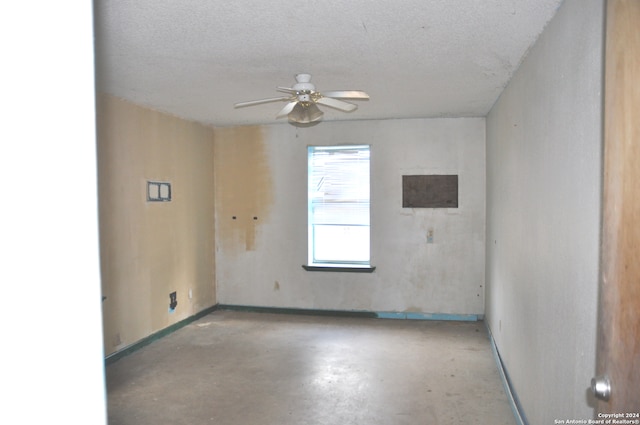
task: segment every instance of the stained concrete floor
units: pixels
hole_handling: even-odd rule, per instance
[[[516,423],[501,382],[483,322],[450,322],[395,320],[239,312],[218,310],[107,366],[106,370],[109,425],[207,424],[340,425],[352,424],[417,425],[472,424],[511,425]]]

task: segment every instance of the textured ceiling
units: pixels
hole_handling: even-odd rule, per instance
[[[323,107],[325,120],[481,116],[486,115],[526,53],[555,13],[562,0],[356,0],[292,1],[272,0],[99,0],[95,2],[96,72],[98,90],[177,116],[215,126],[243,125],[277,122],[275,116],[285,103],[272,103],[235,109],[233,103],[284,95],[274,89],[278,86],[292,87],[296,73],[310,73],[318,91],[353,89],[366,91],[372,99],[358,102],[359,108],[350,114]]]

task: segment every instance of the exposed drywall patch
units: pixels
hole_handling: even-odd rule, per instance
[[[216,181],[216,198],[220,233],[219,238],[226,252],[255,251],[259,227],[268,217],[273,198],[272,179],[263,128],[258,126],[215,129]]]

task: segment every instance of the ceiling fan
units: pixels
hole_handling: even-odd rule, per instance
[[[307,124],[319,121],[323,117],[323,112],[318,108],[318,104],[326,106],[346,112],[351,112],[357,109],[357,105],[340,99],[357,100],[368,100],[370,96],[366,93],[358,90],[350,90],[330,91],[322,92],[316,91],[315,86],[310,82],[311,78],[311,74],[296,74],[296,83],[291,88],[285,87],[277,87],[277,91],[283,92],[288,94],[288,96],[277,97],[237,103],[233,106],[237,108],[256,105],[271,102],[286,101],[287,103],[280,111],[275,118],[282,118],[286,116],[291,123]]]

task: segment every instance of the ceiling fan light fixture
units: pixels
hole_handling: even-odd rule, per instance
[[[296,123],[302,124],[306,124],[318,121],[322,118],[323,112],[313,103],[305,102],[303,103],[301,102],[296,104],[292,111],[289,113],[288,117],[289,121]]]

